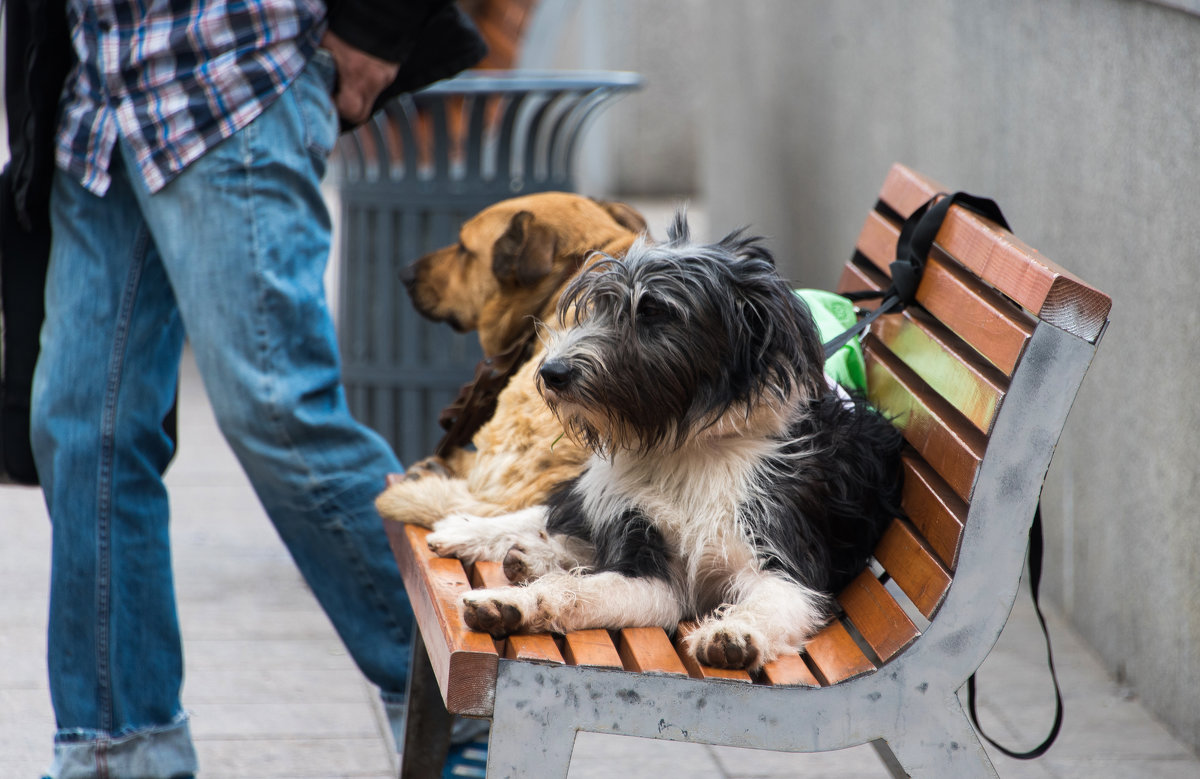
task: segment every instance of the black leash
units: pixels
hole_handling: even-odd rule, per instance
[[[1039,593],[1044,551],[1041,513],[1039,501],[1030,530],[1029,557],[1029,576],[1033,605],[1045,639],[1047,660],[1055,691],[1056,709],[1054,721],[1049,734],[1043,742],[1033,749],[1025,752],[1016,752],[999,744],[984,732],[979,724],[976,709],[976,674],[972,674],[967,682],[968,711],[975,728],[985,740],[1002,753],[1012,758],[1024,760],[1037,758],[1044,754],[1058,737],[1063,720],[1063,703],[1060,686],[1055,667],[1050,639],[1045,619],[1039,604]]]
[[[897,243],[896,259],[889,266],[893,284],[884,291],[872,290],[843,294],[852,301],[882,298],[880,305],[850,328],[824,344],[826,360],[863,332],[881,315],[900,311],[915,300],[916,292],[935,238],[951,206],[957,204],[993,221],[1007,230],[1011,229],[996,203],[989,199],[958,192],[949,196],[942,193],[928,200],[904,221]],[[967,681],[967,704],[970,717],[978,733],[990,744],[1002,753],[1012,758],[1024,760],[1037,758],[1044,754],[1058,737],[1063,719],[1063,703],[1060,686],[1054,664],[1048,628],[1039,603],[1039,596],[1044,550],[1040,499],[1029,532],[1029,579],[1033,604],[1046,644],[1047,658],[1055,693],[1056,713],[1050,733],[1040,745],[1026,752],[1018,752],[1002,746],[984,732],[979,724],[976,708],[976,674],[972,674]]]

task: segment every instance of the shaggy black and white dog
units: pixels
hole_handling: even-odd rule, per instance
[[[687,642],[698,660],[712,666],[754,668],[801,647],[831,616],[834,594],[861,570],[887,522],[899,513],[902,437],[892,425],[859,399],[837,394],[824,378],[822,345],[808,309],[778,274],[762,242],[735,232],[714,245],[692,245],[686,221],[680,214],[663,244],[636,243],[622,261],[602,260],[567,288],[560,303],[560,328],[547,331],[548,350],[540,370],[540,390],[569,433],[595,453],[582,475],[560,487],[546,505],[497,518],[450,517],[439,522],[428,540],[434,551],[470,560],[503,560],[508,577],[525,585],[473,591],[462,597],[466,624],[497,636],[518,632],[657,625],[671,630],[683,619],[700,620]]]

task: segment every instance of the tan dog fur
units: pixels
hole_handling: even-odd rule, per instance
[[[462,225],[459,242],[424,256],[407,269],[405,280],[416,309],[431,320],[447,322],[461,332],[476,330],[486,357],[499,355],[542,323],[554,324],[559,293],[589,257],[597,252],[620,258],[647,225],[639,213],[624,204],[603,202],[568,193],[541,193],[507,200],[485,209]],[[535,378],[542,351],[540,343],[532,357],[522,366],[499,395],[495,415],[473,436],[474,451],[458,449],[445,458],[430,457],[412,465],[403,479],[392,482],[376,500],[377,509],[384,518],[431,527],[433,523],[453,513],[493,516],[540,504],[552,488],[578,474],[590,453],[572,441],[536,390]]]

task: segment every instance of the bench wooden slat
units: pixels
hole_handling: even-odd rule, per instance
[[[602,629],[592,629],[568,633],[563,640],[563,657],[570,665],[619,669],[623,668],[622,660],[608,632]]]
[[[632,671],[678,675],[687,675],[687,671],[665,631],[657,627],[645,627],[641,628],[624,628],[619,633],[618,650],[625,669]]]
[[[920,633],[903,609],[868,569],[854,579],[837,597],[855,627],[883,662],[887,661],[912,643]]]
[[[919,376],[960,411],[983,432],[987,432],[1007,388],[1007,377],[928,314],[917,307],[908,307],[900,314],[880,317],[871,327],[871,332]],[[861,262],[850,261],[844,268],[838,287],[839,292],[885,289],[886,277],[865,260]],[[865,301],[859,304],[865,308],[874,308],[878,301]]]
[[[492,639],[487,634],[468,630],[462,620],[458,604],[459,595],[471,588],[465,570],[457,559],[435,557],[424,540],[430,531],[416,526],[387,521],[385,527],[404,579],[435,675],[443,692],[447,710],[453,713],[474,716],[491,716],[499,657]]]
[[[518,634],[507,637],[504,642],[504,658],[546,663],[564,664],[565,660],[552,636],[548,634]],[[502,564],[498,562],[476,562],[473,567],[471,578],[472,586],[478,588],[493,588],[511,586],[504,572]]]
[[[853,259],[844,266],[836,289],[840,294],[868,290],[884,290],[888,284],[888,279],[864,258],[860,261]],[[879,301],[875,300],[863,300],[855,304],[862,309],[873,310],[877,305]]]
[[[868,337],[864,342],[870,400],[884,413],[891,417],[902,430],[906,439],[960,497],[967,501],[986,447],[986,438],[956,410],[926,385],[909,369],[872,337]]]
[[[923,615],[929,620],[943,601],[951,583],[951,575],[921,542],[912,526],[901,520],[894,520],[877,545],[874,556],[887,572]]]
[[[874,664],[860,649],[843,624],[839,621],[833,621],[809,641],[805,649],[823,685],[831,685],[860,676],[875,670]]]
[[[1006,375],[1011,375],[1033,330],[1033,322],[1025,318],[1008,302],[998,298],[975,279],[963,273],[955,266],[940,259],[936,249],[927,263],[916,298],[929,312],[975,348]]]
[[[470,579],[473,588],[495,588],[511,586],[504,572],[501,563],[484,561],[473,564]]]
[[[761,676],[764,683],[777,686],[819,687],[820,682],[799,654],[790,654],[781,657],[765,665],[762,670]]]
[[[697,622],[680,622],[675,639],[675,649],[684,666],[692,678],[703,679],[717,679],[735,682],[751,683],[752,679],[747,671],[741,670],[721,669],[702,664],[694,658],[684,645],[684,639],[696,628]]]
[[[994,291],[957,267],[956,263],[935,247],[928,259],[916,296],[917,302],[1007,375],[1011,374],[1033,330],[1033,323],[1030,317]],[[889,264],[894,260],[900,228],[875,211],[867,217],[857,245],[858,250],[885,276],[890,278]]]
[[[1093,342],[1101,332],[1111,308],[1110,298],[1043,256],[1008,232],[962,207],[956,206],[951,208],[934,242],[971,271],[1044,321]],[[947,190],[935,181],[902,165],[892,166],[882,188],[880,199],[902,217],[906,217],[931,197]]]
[[[967,511],[967,504],[953,492],[928,464],[916,456],[905,456],[904,461],[905,475],[902,497],[902,506],[909,518],[948,570],[953,571],[957,565],[958,554]]]
[[[512,659],[563,665],[565,661],[552,636],[548,634],[515,634],[506,638],[504,655],[505,659]]]
[[[1007,389],[1007,378],[964,345],[939,323],[920,309],[910,308],[898,316],[881,316],[871,327],[872,334],[932,388],[958,410],[983,433],[987,433]]]

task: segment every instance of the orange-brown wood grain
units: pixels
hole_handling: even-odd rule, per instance
[[[952,264],[943,260],[935,250],[927,263],[916,297],[922,306],[1006,375],[1011,375],[1033,331],[1033,323],[1019,310]]]
[[[503,572],[502,563],[487,561],[481,561],[474,564],[470,575],[470,580],[473,588],[495,588],[512,586]]]
[[[626,670],[677,675],[687,675],[687,671],[665,631],[657,627],[623,628],[619,635],[618,650],[624,666]]]
[[[927,619],[931,618],[944,599],[951,582],[951,575],[920,541],[914,528],[905,521],[897,519],[893,521],[877,545],[875,552],[875,557],[900,588]]]
[[[834,620],[810,640],[805,650],[823,685],[832,685],[873,671],[875,667],[858,646],[842,623]]]
[[[1010,232],[960,206],[951,208],[934,242],[973,273],[1043,320],[1090,341],[1095,341],[1101,331],[1111,309],[1111,299],[1013,236]],[[946,189],[935,181],[901,165],[894,165],[887,175],[879,198],[904,218],[927,200]]]
[[[1027,314],[960,268],[954,260],[935,247],[928,258],[916,295],[917,302],[1004,373],[1010,375],[1033,329],[1033,321]],[[895,258],[899,227],[873,211],[868,217],[859,240],[859,251],[883,277],[888,277],[890,264]]]
[[[904,456],[905,473],[902,498],[902,506],[910,520],[919,531],[947,569],[953,571],[957,564],[959,548],[968,510],[966,502],[952,491],[942,478],[925,462],[917,455]]]
[[[560,665],[565,663],[564,658],[551,634],[514,634],[506,638],[504,656],[508,659],[513,659],[534,662],[556,664]]]
[[[856,243],[856,250],[871,262],[872,266],[886,278],[891,279],[890,263],[896,259],[896,252],[899,233],[899,227],[877,212],[871,211],[867,215]]]
[[[882,292],[886,287],[886,278],[872,267],[860,265],[852,261],[845,265],[836,290],[841,294],[873,290]],[[872,299],[856,302],[857,306],[866,310],[873,310],[880,301]]]
[[[868,570],[863,572],[837,597],[850,620],[863,638],[884,663],[911,644],[919,636],[919,631],[905,613],[903,609],[872,573]]]
[[[623,667],[620,655],[616,648],[607,630],[593,629],[568,633],[563,639],[563,656],[570,665],[619,669]]]
[[[469,630],[463,623],[458,603],[460,595],[470,589],[466,573],[459,560],[434,557],[424,540],[430,531],[414,526],[385,520],[385,526],[424,640],[432,667],[448,711],[473,716],[490,716],[494,703],[494,690],[499,658],[493,641],[487,634]]]
[[[881,316],[871,327],[871,334],[898,357],[935,391],[956,408],[983,433],[988,432],[1008,385],[1007,377],[984,360],[925,312],[911,307],[898,316]]]
[[[764,666],[761,673],[762,679],[765,683],[778,686],[819,687],[820,682],[799,654],[786,654]]]
[[[902,430],[906,439],[961,498],[968,499],[986,447],[986,438],[958,412],[935,393],[893,355],[869,337],[864,343],[870,400],[884,413],[891,417]]]

